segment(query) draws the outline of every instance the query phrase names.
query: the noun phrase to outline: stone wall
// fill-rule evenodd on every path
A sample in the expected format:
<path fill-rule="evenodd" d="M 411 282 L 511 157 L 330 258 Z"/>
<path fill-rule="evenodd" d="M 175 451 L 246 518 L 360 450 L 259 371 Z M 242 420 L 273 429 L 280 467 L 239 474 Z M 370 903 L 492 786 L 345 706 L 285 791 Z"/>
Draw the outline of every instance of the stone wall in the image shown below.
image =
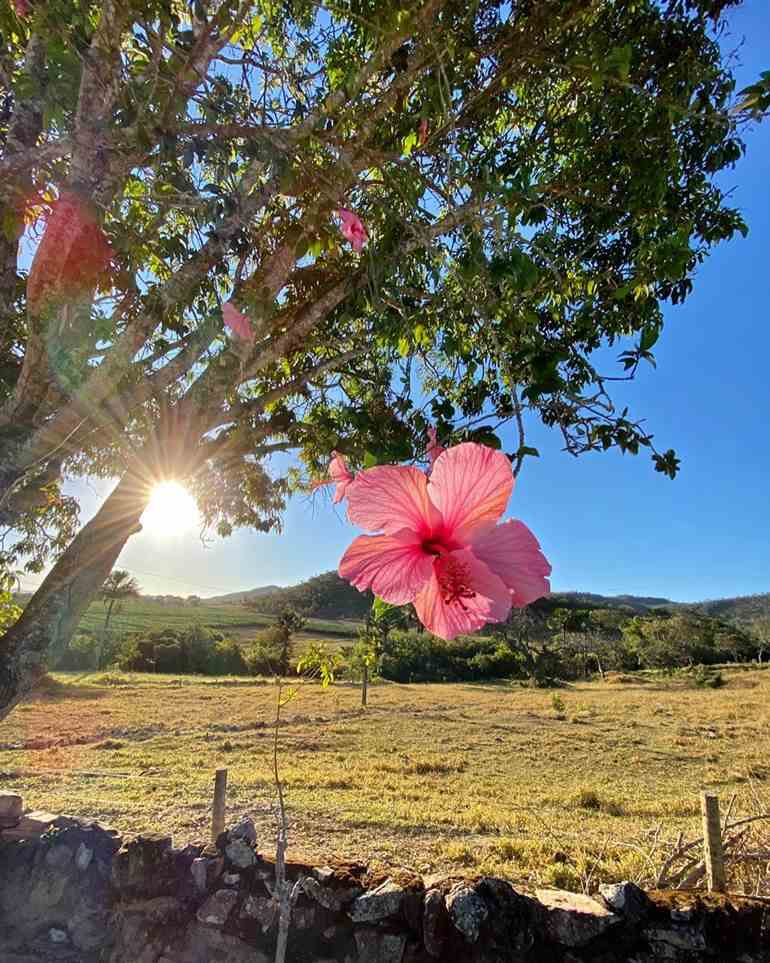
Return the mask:
<path fill-rule="evenodd" d="M 493 878 L 423 878 L 410 874 L 374 875 L 363 866 L 339 863 L 321 868 L 289 863 L 288 878 L 302 881 L 292 919 L 288 963 L 606 963 L 770 962 L 770 906 L 756 899 L 643 891 L 628 882 L 602 887 L 596 899 L 556 890 L 538 891 L 536 898 L 517 893 L 507 881 Z M 0 920 L 0 961 L 13 963 L 272 963 L 277 926 L 273 897 L 274 863 L 258 852 L 253 822 L 245 818 L 220 836 L 216 846 L 196 844 L 175 850 L 170 837 L 146 835 L 124 842 L 116 832 L 87 821 L 44 813 L 22 815 L 19 797 L 0 797 Z"/>

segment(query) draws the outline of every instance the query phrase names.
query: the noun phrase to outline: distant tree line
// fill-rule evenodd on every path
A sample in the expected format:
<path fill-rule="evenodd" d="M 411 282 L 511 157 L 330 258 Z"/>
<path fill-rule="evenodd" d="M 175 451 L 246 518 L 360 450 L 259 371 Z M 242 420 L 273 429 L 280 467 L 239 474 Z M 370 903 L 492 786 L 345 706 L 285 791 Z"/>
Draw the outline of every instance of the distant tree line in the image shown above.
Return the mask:
<path fill-rule="evenodd" d="M 148 632 L 131 632 L 120 635 L 103 631 L 82 630 L 75 636 L 67 650 L 52 658 L 52 667 L 64 670 L 89 670 L 115 667 L 127 671 L 174 674 L 235 675 L 286 675 L 291 673 L 296 662 L 292 636 L 304 627 L 304 618 L 288 609 L 281 612 L 275 623 L 259 632 L 246 644 L 229 639 L 221 632 L 195 623 L 185 628 L 161 628 Z"/>
<path fill-rule="evenodd" d="M 657 611 L 643 615 L 616 609 L 585 609 L 554 606 L 551 600 L 543 600 L 527 609 L 516 611 L 505 625 L 494 627 L 486 634 L 459 638 L 449 644 L 425 633 L 396 626 L 387 631 L 368 631 L 369 649 L 374 657 L 369 664 L 384 678 L 399 682 L 462 681 L 507 678 L 526 680 L 541 685 L 642 670 L 691 670 L 708 685 L 718 678 L 707 671 L 694 672 L 724 663 L 763 662 L 770 647 L 770 633 L 750 630 L 691 611 Z M 361 662 L 360 645 L 344 653 L 352 666 Z"/>
<path fill-rule="evenodd" d="M 489 627 L 484 633 L 447 643 L 418 628 L 407 607 L 399 609 L 372 603 L 362 620 L 359 641 L 337 653 L 335 673 L 351 678 L 379 676 L 397 682 L 449 682 L 507 678 L 525 680 L 540 685 L 643 670 L 693 670 L 725 663 L 764 662 L 770 652 L 770 622 L 741 626 L 688 609 L 658 609 L 642 614 L 620 608 L 591 608 L 558 604 L 565 597 L 552 596 L 514 613 L 505 625 Z M 294 674 L 300 653 L 294 637 L 305 627 L 305 616 L 284 605 L 271 624 L 243 643 L 228 639 L 223 633 L 195 623 L 185 628 L 163 628 L 120 635 L 105 631 L 81 631 L 51 665 L 56 668 L 82 670 L 115 666 L 128 671 L 171 673 L 279 675 Z M 129 591 L 123 579 L 106 587 L 104 597 L 107 614 L 115 593 Z M 310 581 L 329 584 L 329 575 Z"/>

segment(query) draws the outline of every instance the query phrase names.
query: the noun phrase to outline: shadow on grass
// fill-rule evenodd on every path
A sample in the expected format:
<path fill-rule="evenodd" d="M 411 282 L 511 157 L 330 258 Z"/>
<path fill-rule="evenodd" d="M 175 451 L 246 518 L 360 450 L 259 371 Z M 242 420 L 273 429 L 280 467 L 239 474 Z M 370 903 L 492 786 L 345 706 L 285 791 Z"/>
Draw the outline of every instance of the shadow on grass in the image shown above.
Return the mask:
<path fill-rule="evenodd" d="M 60 702 L 75 699 L 95 699 L 102 698 L 106 693 L 106 688 L 91 684 L 78 684 L 80 679 L 87 678 L 87 673 L 79 676 L 74 676 L 72 682 L 59 680 L 49 675 L 44 676 L 32 692 L 28 701 L 35 702 Z"/>
<path fill-rule="evenodd" d="M 450 684 L 475 691 L 501 692 L 499 691 L 514 692 L 514 685 L 510 679 L 501 679 L 497 680 L 491 679 L 484 679 L 486 680 L 456 682 Z"/>

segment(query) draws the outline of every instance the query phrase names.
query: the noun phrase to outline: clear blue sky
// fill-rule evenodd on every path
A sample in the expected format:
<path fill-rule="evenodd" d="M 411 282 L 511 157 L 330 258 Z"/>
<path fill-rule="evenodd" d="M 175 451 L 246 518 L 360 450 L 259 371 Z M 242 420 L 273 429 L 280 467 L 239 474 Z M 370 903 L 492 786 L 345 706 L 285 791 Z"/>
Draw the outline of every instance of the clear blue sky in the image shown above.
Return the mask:
<path fill-rule="evenodd" d="M 675 482 L 655 473 L 647 455 L 625 456 L 612 452 L 572 458 L 561 451 L 558 434 L 533 423 L 529 426 L 528 443 L 540 449 L 541 459 L 527 459 L 508 513 L 525 521 L 535 532 L 553 566 L 553 589 L 663 596 L 682 601 L 770 591 L 770 122 L 749 132 L 746 157 L 719 181 L 746 217 L 750 235 L 720 246 L 696 276 L 694 292 L 685 305 L 667 310 L 667 326 L 656 348 L 658 370 L 647 369 L 617 398 L 647 419 L 660 449 L 675 447 L 683 465 Z M 196 532 L 164 537 L 146 531 L 130 540 L 118 563 L 135 573 L 145 593 L 212 595 L 270 584 L 290 584 L 335 567 L 356 532 L 325 495 L 296 497 L 289 506 L 281 536 L 243 531 L 226 540 L 215 538 L 204 548 Z M 737 70 L 739 88 L 755 80 L 762 70 L 770 69 L 770 10 L 765 0 L 751 0 L 730 15 L 731 33 L 722 44 L 730 52 L 744 39 Z M 83 496 L 83 517 L 90 517 L 108 486 L 79 483 L 69 487 Z"/>

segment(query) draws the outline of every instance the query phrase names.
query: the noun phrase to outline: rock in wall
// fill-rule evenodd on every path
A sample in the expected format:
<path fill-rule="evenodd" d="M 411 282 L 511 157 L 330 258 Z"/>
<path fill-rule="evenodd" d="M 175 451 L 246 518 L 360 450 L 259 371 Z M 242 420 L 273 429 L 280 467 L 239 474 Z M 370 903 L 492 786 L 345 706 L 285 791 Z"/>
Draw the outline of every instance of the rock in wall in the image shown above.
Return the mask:
<path fill-rule="evenodd" d="M 602 887 L 596 898 L 555 890 L 541 890 L 533 897 L 518 893 L 504 879 L 423 878 L 410 874 L 374 875 L 365 866 L 342 863 L 318 868 L 289 862 L 286 876 L 297 885 L 287 956 L 288 963 L 622 963 L 727 963 L 770 963 L 770 906 L 756 899 L 676 892 L 644 892 L 629 882 Z M 194 844 L 175 850 L 170 837 L 146 834 L 124 842 L 116 832 L 84 820 L 33 812 L 0 831 L 0 961 L 10 963 L 272 963 L 277 931 L 274 862 L 257 851 L 254 824 L 245 818 L 221 835 L 215 845 Z"/>

